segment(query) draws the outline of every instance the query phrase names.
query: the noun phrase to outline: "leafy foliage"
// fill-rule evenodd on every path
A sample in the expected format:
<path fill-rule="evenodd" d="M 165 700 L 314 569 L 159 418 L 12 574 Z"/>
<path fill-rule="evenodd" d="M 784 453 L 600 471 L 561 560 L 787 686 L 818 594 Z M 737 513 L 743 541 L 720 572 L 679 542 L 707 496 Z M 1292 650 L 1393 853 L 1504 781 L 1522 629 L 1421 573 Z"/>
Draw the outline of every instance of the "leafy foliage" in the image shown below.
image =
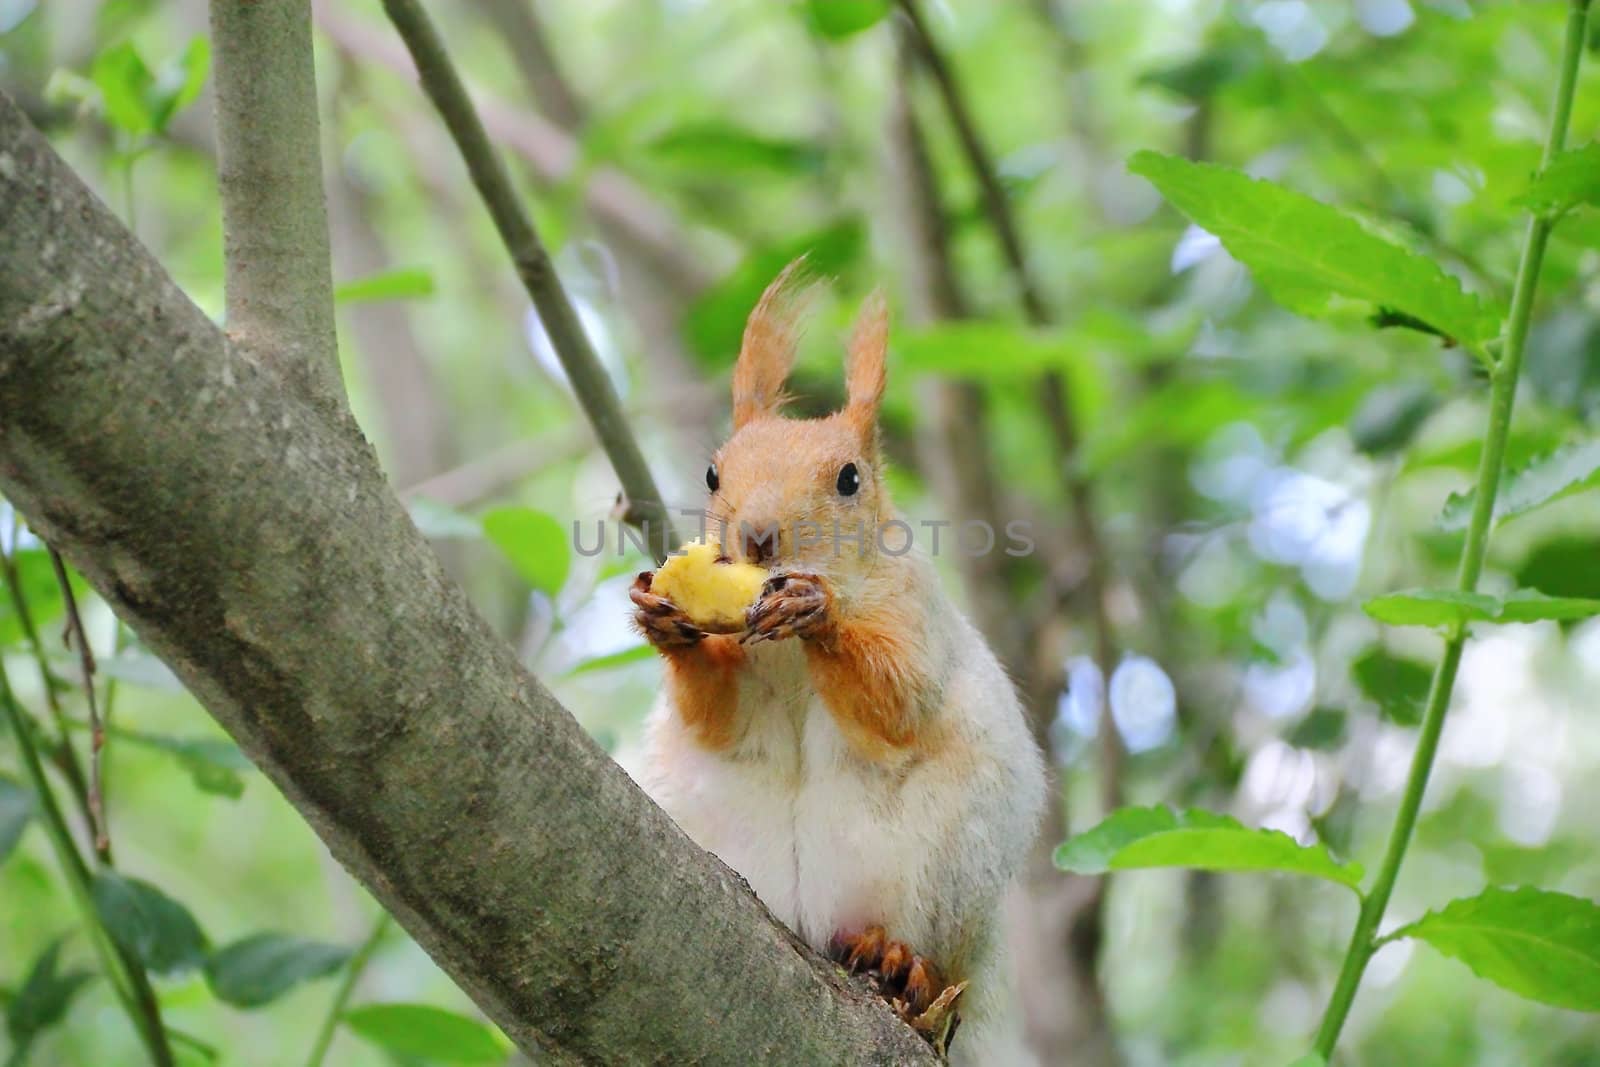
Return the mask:
<path fill-rule="evenodd" d="M 1377 308 L 1396 308 L 1466 344 L 1478 345 L 1499 335 L 1501 313 L 1470 294 L 1432 262 L 1366 229 L 1356 219 L 1287 188 L 1222 167 L 1144 151 L 1133 156 L 1129 169 L 1151 180 L 1166 198 L 1203 228 L 1217 236 L 1232 255 L 1250 267 L 1278 301 L 1301 314 L 1320 316 L 1337 310 L 1336 298 L 1345 298 Z"/>
<path fill-rule="evenodd" d="M 483 528 L 486 535 L 505 555 L 532 588 L 553 596 L 560 590 L 567 577 L 571 559 L 567 529 L 550 515 L 527 508 L 507 507 L 494 510 L 483 515 Z"/>
<path fill-rule="evenodd" d="M 7 1007 L 6 1014 L 7 1032 L 13 1044 L 12 1061 L 19 1064 L 24 1061 L 29 1048 L 38 1034 L 62 1022 L 75 995 L 94 977 L 87 971 L 60 971 L 60 954 L 65 938 L 59 937 L 49 943 L 35 961 L 22 985 Z"/>
<path fill-rule="evenodd" d="M 432 273 L 425 267 L 403 267 L 383 271 L 341 283 L 334 288 L 334 299 L 342 303 L 351 303 L 428 297 L 434 293 L 435 285 Z"/>
<path fill-rule="evenodd" d="M 218 998 L 237 1007 L 255 1008 L 269 1003 L 303 982 L 333 973 L 349 960 L 351 951 L 343 947 L 280 933 L 259 933 L 217 949 L 204 963 L 207 983 Z"/>
<path fill-rule="evenodd" d="M 160 974 L 177 974 L 200 967 L 205 961 L 207 946 L 199 925 L 185 907 L 148 883 L 109 871 L 101 871 L 94 879 L 92 890 L 95 907 L 108 933 L 150 971 Z"/>
<path fill-rule="evenodd" d="M 1454 900 L 1444 908 L 1394 932 L 1390 938 L 1410 937 L 1427 942 L 1434 948 L 1467 964 L 1477 975 L 1521 996 L 1552 1005 L 1581 1011 L 1600 1012 L 1600 906 L 1589 900 L 1554 892 L 1523 888 L 1514 890 L 1489 889 L 1476 897 Z"/>
<path fill-rule="evenodd" d="M 4 862 L 6 858 L 16 846 L 34 813 L 35 801 L 32 791 L 14 782 L 0 777 L 0 863 Z"/>
<path fill-rule="evenodd" d="M 1320 877 L 1358 890 L 1363 873 L 1358 865 L 1336 861 L 1323 846 L 1303 846 L 1281 831 L 1248 829 L 1232 818 L 1198 810 L 1179 813 L 1165 807 L 1122 808 L 1094 828 L 1070 839 L 1055 851 L 1056 867 L 1079 874 L 1100 874 L 1108 871 L 1153 867 L 1184 867 L 1223 871 L 1274 871 Z"/>
<path fill-rule="evenodd" d="M 1596 484 L 1600 468 L 1600 440 L 1593 440 L 1560 449 L 1506 476 L 1503 490 L 1496 496 L 1494 514 L 1497 521 L 1526 513 Z M 1451 530 L 1465 529 L 1472 511 L 1475 497 L 1473 490 L 1463 494 L 1452 494 L 1448 499 L 1441 518 L 1441 526 Z"/>
<path fill-rule="evenodd" d="M 1578 149 L 1562 151 L 1533 181 L 1526 192 L 1520 195 L 1514 202 L 1543 213 L 1558 214 L 1580 204 L 1600 204 L 1600 144 L 1591 143 Z"/>
<path fill-rule="evenodd" d="M 365 1039 L 397 1055 L 422 1058 L 448 1063 L 498 1063 L 504 1058 L 507 1050 L 495 1032 L 473 1019 L 428 1005 L 395 1003 L 366 1005 L 352 1009 L 344 1014 L 345 1025 Z"/>
<path fill-rule="evenodd" d="M 1452 590 L 1411 590 L 1372 598 L 1363 607 L 1377 621 L 1398 625 L 1445 626 L 1463 622 L 1527 622 L 1583 619 L 1600 613 L 1600 599 L 1590 599 L 1547 596 L 1534 590 L 1519 590 L 1503 599 L 1480 593 L 1468 593 Z"/>

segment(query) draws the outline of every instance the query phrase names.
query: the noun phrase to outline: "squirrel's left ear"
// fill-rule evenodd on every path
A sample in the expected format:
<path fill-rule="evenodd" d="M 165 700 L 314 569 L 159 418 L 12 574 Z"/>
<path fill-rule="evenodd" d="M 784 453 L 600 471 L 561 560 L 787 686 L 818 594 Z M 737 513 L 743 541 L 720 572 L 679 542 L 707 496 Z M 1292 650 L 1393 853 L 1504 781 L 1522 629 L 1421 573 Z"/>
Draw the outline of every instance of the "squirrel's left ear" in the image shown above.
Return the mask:
<path fill-rule="evenodd" d="M 889 323 L 888 303 L 880 288 L 869 295 L 857 318 L 849 345 L 846 369 L 847 401 L 844 413 L 869 446 L 876 440 L 877 418 L 886 382 L 886 364 Z"/>

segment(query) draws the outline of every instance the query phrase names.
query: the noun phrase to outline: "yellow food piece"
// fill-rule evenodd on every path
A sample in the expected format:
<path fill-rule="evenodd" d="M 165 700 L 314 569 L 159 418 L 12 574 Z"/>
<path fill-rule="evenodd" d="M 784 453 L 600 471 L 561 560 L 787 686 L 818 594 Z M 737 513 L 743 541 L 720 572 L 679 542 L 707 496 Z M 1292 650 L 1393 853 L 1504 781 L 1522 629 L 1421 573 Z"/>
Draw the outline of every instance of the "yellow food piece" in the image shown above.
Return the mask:
<path fill-rule="evenodd" d="M 684 554 L 671 556 L 655 573 L 650 591 L 673 602 L 700 628 L 709 632 L 734 633 L 744 629 L 745 612 L 756 600 L 769 574 L 758 566 L 741 562 L 718 562 L 722 550 L 715 543 L 692 541 L 679 550 Z"/>

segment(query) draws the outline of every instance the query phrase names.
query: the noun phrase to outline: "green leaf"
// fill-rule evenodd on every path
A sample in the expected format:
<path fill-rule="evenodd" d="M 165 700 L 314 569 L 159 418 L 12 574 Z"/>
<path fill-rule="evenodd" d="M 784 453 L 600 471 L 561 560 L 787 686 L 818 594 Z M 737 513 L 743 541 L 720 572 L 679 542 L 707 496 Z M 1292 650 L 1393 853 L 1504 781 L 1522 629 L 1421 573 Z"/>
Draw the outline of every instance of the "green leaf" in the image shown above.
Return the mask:
<path fill-rule="evenodd" d="M 90 70 L 90 78 L 99 90 L 107 120 L 116 128 L 131 137 L 150 133 L 156 129 L 155 117 L 150 106 L 155 79 L 132 43 L 125 42 L 102 51 L 95 59 Z"/>
<path fill-rule="evenodd" d="M 413 522 L 425 537 L 436 540 L 451 539 L 464 539 L 473 540 L 482 538 L 484 531 L 480 520 L 455 510 L 444 504 L 424 498 L 414 498 L 407 503 L 407 510 Z"/>
<path fill-rule="evenodd" d="M 477 1021 L 455 1013 L 427 1005 L 394 1003 L 361 1006 L 345 1012 L 342 1020 L 358 1035 L 392 1053 L 452 1063 L 497 1063 L 507 1055 L 508 1048 L 492 1029 Z"/>
<path fill-rule="evenodd" d="M 603 671 L 649 659 L 654 655 L 654 648 L 646 643 L 596 657 L 580 662 L 568 672 L 568 677 L 599 671 Z"/>
<path fill-rule="evenodd" d="M 1219 239 L 1234 257 L 1247 265 L 1276 300 L 1300 314 L 1316 317 L 1335 313 L 1341 300 L 1356 301 L 1368 314 L 1385 307 L 1421 320 L 1460 342 L 1477 345 L 1499 335 L 1502 313 L 1462 289 L 1459 282 L 1431 261 L 1369 231 L 1353 217 L 1289 189 L 1227 168 L 1142 150 L 1130 159 L 1130 170 L 1149 179 L 1174 206 Z"/>
<path fill-rule="evenodd" d="M 1364 607 L 1368 614 L 1379 621 L 1397 625 L 1445 625 L 1460 621 L 1478 621 L 1521 623 L 1549 620 L 1565 621 L 1586 618 L 1600 613 L 1600 598 L 1551 597 L 1534 590 L 1518 590 L 1503 600 L 1488 595 L 1444 590 L 1411 590 L 1369 600 Z"/>
<path fill-rule="evenodd" d="M 1367 601 L 1362 607 L 1368 615 L 1380 622 L 1393 625 L 1445 626 L 1460 621 L 1492 621 L 1501 606 L 1496 598 L 1485 594 L 1467 593 L 1451 590 L 1412 589 L 1377 597 Z"/>
<path fill-rule="evenodd" d="M 1311 711 L 1295 726 L 1286 739 L 1289 744 L 1302 748 L 1318 750 L 1331 750 L 1337 748 L 1345 739 L 1347 715 L 1343 709 L 1320 707 Z"/>
<path fill-rule="evenodd" d="M 1231 818 L 1195 809 L 1179 814 L 1166 807 L 1123 808 L 1092 829 L 1058 846 L 1053 859 L 1057 868 L 1082 874 L 1101 874 L 1111 870 L 1165 867 L 1181 867 L 1221 871 L 1276 871 L 1325 878 L 1358 890 L 1363 871 L 1358 864 L 1336 862 L 1324 846 L 1303 846 L 1283 832 L 1248 828 Z"/>
<path fill-rule="evenodd" d="M 570 547 L 566 529 L 556 519 L 545 513 L 523 507 L 504 507 L 485 513 L 482 523 L 485 534 L 513 564 L 519 573 L 532 588 L 553 596 L 561 589 L 570 568 Z"/>
<path fill-rule="evenodd" d="M 375 273 L 364 277 L 343 282 L 336 286 L 334 296 L 336 303 L 352 303 L 428 297 L 435 292 L 435 283 L 431 271 L 423 267 L 401 267 Z"/>
<path fill-rule="evenodd" d="M 65 1016 L 73 997 L 93 977 L 90 972 L 76 971 L 63 974 L 58 972 L 60 951 L 65 938 L 59 936 L 43 950 L 32 966 L 26 979 L 8 1006 L 6 1013 L 7 1031 L 16 1049 L 26 1050 L 36 1036 L 60 1022 Z"/>
<path fill-rule="evenodd" d="M 190 776 L 195 786 L 203 792 L 235 799 L 242 795 L 245 784 L 239 772 L 253 770 L 251 762 L 233 742 L 224 738 L 184 738 L 113 728 L 111 735 L 114 739 L 157 749 L 173 756 Z"/>
<path fill-rule="evenodd" d="M 205 938 L 193 917 L 185 907 L 147 882 L 125 877 L 110 870 L 96 874 L 92 889 L 93 900 L 102 922 L 115 941 L 142 962 L 147 969 L 159 974 L 177 974 L 202 966 L 206 953 Z"/>
<path fill-rule="evenodd" d="M 1553 596 L 1600 598 L 1600 535 L 1558 536 L 1541 544 L 1533 550 L 1515 572 L 1517 586 L 1539 590 Z"/>
<path fill-rule="evenodd" d="M 0 864 L 4 861 L 16 846 L 35 811 L 35 798 L 32 791 L 8 779 L 0 778 Z"/>
<path fill-rule="evenodd" d="M 150 112 L 152 125 L 155 131 L 163 133 L 173 117 L 197 99 L 203 87 L 210 65 L 210 47 L 206 36 L 200 35 L 194 37 L 181 55 L 163 65 L 150 91 Z"/>
<path fill-rule="evenodd" d="M 1562 448 L 1506 475 L 1504 487 L 1495 500 L 1494 519 L 1498 522 L 1528 512 L 1600 483 L 1600 440 L 1592 440 Z M 1468 527 L 1475 500 L 1475 489 L 1463 494 L 1450 494 L 1440 518 L 1440 525 L 1446 530 L 1460 530 Z"/>
<path fill-rule="evenodd" d="M 1562 151 L 1533 180 L 1526 191 L 1514 199 L 1512 203 L 1546 215 L 1559 214 L 1579 204 L 1600 205 L 1600 144 L 1591 143 L 1580 148 Z"/>
<path fill-rule="evenodd" d="M 713 120 L 703 120 L 683 124 L 659 136 L 648 144 L 647 149 L 655 161 L 700 175 L 714 174 L 719 176 L 761 173 L 808 175 L 820 170 L 824 160 L 823 152 L 817 145 L 803 140 L 774 138 L 760 135 L 728 122 Z"/>
<path fill-rule="evenodd" d="M 1600 614 L 1600 599 L 1565 597 L 1551 597 L 1534 590 L 1518 590 L 1503 599 L 1495 621 L 1506 623 L 1523 623 L 1548 620 L 1565 621 L 1580 620 Z"/>
<path fill-rule="evenodd" d="M 891 9 L 892 0 L 804 0 L 804 15 L 807 22 L 817 33 L 829 39 L 838 40 L 851 36 L 871 27 L 883 19 Z"/>
<path fill-rule="evenodd" d="M 1440 403 L 1439 393 L 1430 385 L 1421 381 L 1379 385 L 1366 395 L 1350 419 L 1349 432 L 1356 449 L 1371 455 L 1390 454 L 1404 449 Z"/>
<path fill-rule="evenodd" d="M 298 984 L 330 974 L 345 964 L 352 954 L 348 948 L 278 933 L 259 933 L 235 942 L 214 952 L 205 963 L 205 975 L 210 988 L 219 999 L 242 1008 L 253 1008 L 273 1001 Z"/>
<path fill-rule="evenodd" d="M 906 367 L 916 372 L 980 377 L 990 381 L 1034 376 L 1043 370 L 1060 368 L 1079 357 L 1077 346 L 1062 333 L 1041 331 L 1022 326 L 992 321 L 956 321 L 915 330 L 900 331 L 895 334 L 894 351 Z"/>
<path fill-rule="evenodd" d="M 1320 1054 L 1314 1053 L 1308 1053 L 1289 1064 L 1289 1067 L 1327 1067 L 1327 1062 Z"/>
<path fill-rule="evenodd" d="M 1468 965 L 1477 975 L 1526 998 L 1559 1007 L 1600 1013 L 1600 906 L 1587 899 L 1532 888 L 1508 889 L 1491 888 L 1476 897 L 1459 899 L 1390 935 L 1390 940 L 1410 936 Z"/>
<path fill-rule="evenodd" d="M 1363 693 L 1378 705 L 1384 718 L 1404 726 L 1415 726 L 1421 721 L 1423 707 L 1431 685 L 1433 670 L 1428 664 L 1391 654 L 1380 646 L 1374 645 L 1362 652 L 1351 664 L 1352 676 Z"/>

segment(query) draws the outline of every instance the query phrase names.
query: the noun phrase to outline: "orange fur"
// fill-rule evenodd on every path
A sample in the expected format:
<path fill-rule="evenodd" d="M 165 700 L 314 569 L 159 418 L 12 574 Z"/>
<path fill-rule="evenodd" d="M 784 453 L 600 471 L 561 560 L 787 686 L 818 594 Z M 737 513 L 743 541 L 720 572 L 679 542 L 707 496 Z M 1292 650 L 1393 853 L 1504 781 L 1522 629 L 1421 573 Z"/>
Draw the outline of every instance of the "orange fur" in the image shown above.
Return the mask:
<path fill-rule="evenodd" d="M 872 621 L 837 621 L 830 631 L 807 643 L 806 652 L 813 685 L 853 748 L 865 759 L 880 763 L 919 744 L 916 709 L 919 695 L 916 654 L 909 634 L 893 615 L 873 617 Z"/>
<path fill-rule="evenodd" d="M 735 637 L 710 634 L 695 645 L 663 650 L 667 662 L 666 679 L 676 711 L 701 745 L 713 751 L 724 751 L 736 740 L 734 727 L 738 704 L 738 671 L 745 659 L 745 653 Z"/>
<path fill-rule="evenodd" d="M 733 425 L 736 429 L 759 417 L 776 414 L 785 400 L 783 386 L 794 361 L 798 347 L 801 321 L 811 287 L 811 279 L 805 274 L 803 257 L 789 264 L 767 288 L 748 318 L 732 379 Z"/>
<path fill-rule="evenodd" d="M 874 443 L 878 414 L 886 384 L 886 366 L 889 325 L 889 313 L 886 298 L 881 290 L 875 290 L 866 300 L 858 316 L 849 345 L 846 373 L 848 403 L 843 413 L 869 448 Z"/>

